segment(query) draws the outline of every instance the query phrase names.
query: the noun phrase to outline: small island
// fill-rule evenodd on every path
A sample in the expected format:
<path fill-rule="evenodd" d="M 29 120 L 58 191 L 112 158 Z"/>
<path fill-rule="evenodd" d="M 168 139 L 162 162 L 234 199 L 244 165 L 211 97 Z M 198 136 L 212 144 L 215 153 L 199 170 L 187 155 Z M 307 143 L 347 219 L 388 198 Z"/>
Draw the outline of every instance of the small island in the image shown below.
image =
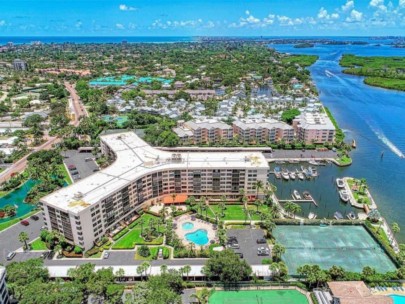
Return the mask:
<path fill-rule="evenodd" d="M 295 45 L 294 44 L 294 48 L 313 48 L 314 46 L 314 44 L 312 43 L 300 43 Z"/>
<path fill-rule="evenodd" d="M 345 54 L 340 61 L 340 66 L 347 68 L 342 71 L 347 74 L 351 74 L 361 76 L 365 76 L 364 82 L 368 85 L 389 89 L 405 91 L 405 58 L 401 57 L 362 57 L 349 54 Z"/>

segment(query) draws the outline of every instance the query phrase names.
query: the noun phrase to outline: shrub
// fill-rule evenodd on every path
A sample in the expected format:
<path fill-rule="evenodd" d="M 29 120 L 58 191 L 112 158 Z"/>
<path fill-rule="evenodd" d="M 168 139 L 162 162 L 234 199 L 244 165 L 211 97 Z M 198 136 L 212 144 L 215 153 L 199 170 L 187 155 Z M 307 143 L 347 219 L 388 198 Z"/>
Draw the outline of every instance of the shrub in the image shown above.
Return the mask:
<path fill-rule="evenodd" d="M 75 246 L 74 249 L 74 253 L 77 254 L 82 254 L 83 251 L 81 247 L 77 246 Z"/>
<path fill-rule="evenodd" d="M 138 254 L 143 257 L 148 257 L 150 255 L 150 251 L 149 247 L 145 245 L 141 245 L 138 250 Z"/>
<path fill-rule="evenodd" d="M 263 260 L 262 258 L 262 264 L 264 265 L 268 265 L 272 263 L 272 259 L 268 258 L 264 258 Z"/>
<path fill-rule="evenodd" d="M 129 231 L 128 227 L 126 227 L 123 229 L 115 235 L 113 236 L 113 240 L 115 241 L 122 237 L 124 235 Z"/>

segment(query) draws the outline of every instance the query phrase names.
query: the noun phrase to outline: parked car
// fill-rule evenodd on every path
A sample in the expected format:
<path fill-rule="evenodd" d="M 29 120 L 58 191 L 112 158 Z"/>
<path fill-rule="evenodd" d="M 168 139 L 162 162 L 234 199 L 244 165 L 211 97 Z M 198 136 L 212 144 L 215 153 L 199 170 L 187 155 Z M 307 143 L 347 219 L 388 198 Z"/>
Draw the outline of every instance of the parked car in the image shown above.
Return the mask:
<path fill-rule="evenodd" d="M 235 253 L 239 258 L 243 258 L 243 254 L 241 253 L 237 253 L 239 252 Z"/>
<path fill-rule="evenodd" d="M 257 255 L 260 256 L 268 256 L 270 253 L 269 249 L 264 247 L 261 247 L 257 249 Z"/>
<path fill-rule="evenodd" d="M 108 259 L 110 254 L 109 252 L 104 252 L 103 257 L 103 259 Z"/>
<path fill-rule="evenodd" d="M 30 218 L 35 221 L 38 221 L 39 220 L 39 216 L 35 215 L 32 215 Z"/>
<path fill-rule="evenodd" d="M 29 221 L 25 220 L 23 220 L 19 222 L 24 226 L 28 226 L 29 225 Z"/>
<path fill-rule="evenodd" d="M 76 170 L 77 169 L 76 166 L 71 164 L 72 165 L 68 165 L 68 169 L 71 170 Z"/>
<path fill-rule="evenodd" d="M 101 170 L 99 168 L 95 168 L 94 170 L 93 168 L 93 172 L 96 172 Z"/>
<path fill-rule="evenodd" d="M 76 170 L 72 170 L 71 173 L 71 175 L 77 175 L 80 173 Z"/>
<path fill-rule="evenodd" d="M 43 252 L 40 257 L 43 259 L 46 259 L 49 255 L 50 252 L 48 251 L 44 252 Z"/>
<path fill-rule="evenodd" d="M 43 230 L 47 230 L 47 227 L 46 226 L 42 226 L 40 230 L 42 231 Z"/>
<path fill-rule="evenodd" d="M 6 260 L 7 259 L 8 260 L 12 260 L 16 254 L 15 252 L 10 252 L 7 256 Z"/>
<path fill-rule="evenodd" d="M 266 239 L 262 238 L 258 239 L 256 241 L 257 244 L 266 244 Z"/>

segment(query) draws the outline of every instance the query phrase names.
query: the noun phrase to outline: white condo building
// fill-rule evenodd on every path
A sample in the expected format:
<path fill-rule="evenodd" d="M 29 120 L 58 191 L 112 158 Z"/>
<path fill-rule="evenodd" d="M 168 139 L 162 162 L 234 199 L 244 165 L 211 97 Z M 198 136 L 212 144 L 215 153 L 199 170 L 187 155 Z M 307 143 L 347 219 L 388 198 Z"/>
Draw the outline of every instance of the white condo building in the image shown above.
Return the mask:
<path fill-rule="evenodd" d="M 137 211 L 150 204 L 163 202 L 165 198 L 170 197 L 174 194 L 212 197 L 219 197 L 225 195 L 230 198 L 240 197 L 240 189 L 244 189 L 247 196 L 256 196 L 256 182 L 260 180 L 266 185 L 269 166 L 263 155 L 257 152 L 198 152 L 176 153 L 156 149 L 145 142 L 132 132 L 116 134 L 101 136 L 101 147 L 103 153 L 110 156 L 114 161 L 110 166 L 67 187 L 61 189 L 41 199 L 44 221 L 48 230 L 56 230 L 63 234 L 67 240 L 80 246 L 87 250 L 104 235 L 113 231 L 121 224 L 131 220 Z"/>
<path fill-rule="evenodd" d="M 0 266 L 0 303 L 3 304 L 8 304 L 10 303 L 9 296 L 6 285 L 5 276 L 6 278 L 6 269 L 2 266 Z"/>

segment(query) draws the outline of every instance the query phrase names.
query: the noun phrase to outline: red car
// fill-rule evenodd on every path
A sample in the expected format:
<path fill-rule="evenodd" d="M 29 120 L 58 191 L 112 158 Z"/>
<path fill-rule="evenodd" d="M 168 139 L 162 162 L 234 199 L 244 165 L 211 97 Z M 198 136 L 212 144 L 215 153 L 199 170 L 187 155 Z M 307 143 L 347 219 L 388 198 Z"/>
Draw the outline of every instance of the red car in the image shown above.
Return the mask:
<path fill-rule="evenodd" d="M 20 223 L 25 226 L 28 226 L 29 225 L 29 221 L 25 220 L 22 220 Z"/>

